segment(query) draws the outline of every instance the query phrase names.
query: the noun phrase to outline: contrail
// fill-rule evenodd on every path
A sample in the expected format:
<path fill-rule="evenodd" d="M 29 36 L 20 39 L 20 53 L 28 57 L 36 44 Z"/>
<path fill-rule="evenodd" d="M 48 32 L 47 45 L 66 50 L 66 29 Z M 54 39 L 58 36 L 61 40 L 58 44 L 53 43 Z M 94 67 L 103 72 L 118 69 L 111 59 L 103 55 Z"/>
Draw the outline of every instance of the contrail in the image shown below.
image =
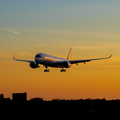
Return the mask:
<path fill-rule="evenodd" d="M 21 34 L 17 32 L 9 29 L 3 28 L 1 28 L 7 31 L 11 32 L 15 34 L 19 34 L 19 35 Z M 34 38 L 29 36 L 23 35 L 24 36 L 31 39 L 36 39 Z"/>
<path fill-rule="evenodd" d="M 15 31 L 13 31 L 9 29 L 5 29 L 5 30 L 16 34 L 21 34 Z"/>
<path fill-rule="evenodd" d="M 35 38 L 24 35 L 26 37 L 31 39 L 35 39 Z"/>

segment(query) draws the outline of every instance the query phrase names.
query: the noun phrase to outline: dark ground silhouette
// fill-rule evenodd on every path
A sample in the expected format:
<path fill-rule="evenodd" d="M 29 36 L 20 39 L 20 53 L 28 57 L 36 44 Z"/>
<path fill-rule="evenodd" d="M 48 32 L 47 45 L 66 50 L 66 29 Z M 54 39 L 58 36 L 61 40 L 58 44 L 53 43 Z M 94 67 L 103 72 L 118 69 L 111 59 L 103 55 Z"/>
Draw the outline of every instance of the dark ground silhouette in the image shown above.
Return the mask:
<path fill-rule="evenodd" d="M 46 101 L 41 98 L 34 98 L 29 100 L 21 99 L 14 99 L 12 100 L 8 98 L 4 98 L 0 99 L 0 118 L 4 118 L 3 119 L 7 118 L 18 119 L 18 118 L 23 119 L 32 119 L 37 120 L 35 119 L 48 120 L 74 120 L 87 119 L 98 120 L 111 119 L 109 118 L 116 119 L 120 119 L 120 100 L 114 100 L 96 99 L 88 99 L 82 100 L 84 99 L 74 100 L 66 100 L 54 99 L 50 101 Z"/>

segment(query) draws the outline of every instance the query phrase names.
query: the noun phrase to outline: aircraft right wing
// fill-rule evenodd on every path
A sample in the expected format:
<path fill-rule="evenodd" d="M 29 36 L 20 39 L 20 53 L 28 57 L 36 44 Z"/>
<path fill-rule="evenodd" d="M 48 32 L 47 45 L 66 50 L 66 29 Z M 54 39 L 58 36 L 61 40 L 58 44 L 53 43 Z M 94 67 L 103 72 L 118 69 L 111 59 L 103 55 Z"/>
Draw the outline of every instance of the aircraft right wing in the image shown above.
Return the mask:
<path fill-rule="evenodd" d="M 13 59 L 17 61 L 29 62 L 36 62 L 34 61 L 27 60 L 15 59 L 15 56 L 13 56 Z"/>
<path fill-rule="evenodd" d="M 70 60 L 69 62 L 72 64 L 82 63 L 89 62 L 93 60 L 100 60 L 104 59 L 108 59 L 113 55 L 108 56 L 110 57 L 102 58 L 91 59 L 81 60 Z"/>

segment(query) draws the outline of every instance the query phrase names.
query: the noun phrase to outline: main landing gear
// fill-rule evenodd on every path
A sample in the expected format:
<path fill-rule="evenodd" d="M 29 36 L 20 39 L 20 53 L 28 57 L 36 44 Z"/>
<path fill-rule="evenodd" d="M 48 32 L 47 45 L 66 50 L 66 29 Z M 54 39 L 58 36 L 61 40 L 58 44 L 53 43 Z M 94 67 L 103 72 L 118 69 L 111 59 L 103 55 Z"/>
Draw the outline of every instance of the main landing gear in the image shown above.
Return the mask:
<path fill-rule="evenodd" d="M 66 69 L 61 69 L 61 72 L 66 72 Z"/>
<path fill-rule="evenodd" d="M 49 69 L 45 69 L 44 72 L 49 72 Z"/>
<path fill-rule="evenodd" d="M 48 67 L 49 66 L 45 65 L 44 66 L 46 69 L 45 68 L 44 72 L 49 72 L 51 70 L 47 69 Z M 59 71 L 63 72 L 66 72 L 66 69 L 63 68 Z"/>
<path fill-rule="evenodd" d="M 47 69 L 48 67 L 46 64 L 45 68 L 47 68 L 43 71 L 45 72 L 49 72 L 49 69 Z"/>

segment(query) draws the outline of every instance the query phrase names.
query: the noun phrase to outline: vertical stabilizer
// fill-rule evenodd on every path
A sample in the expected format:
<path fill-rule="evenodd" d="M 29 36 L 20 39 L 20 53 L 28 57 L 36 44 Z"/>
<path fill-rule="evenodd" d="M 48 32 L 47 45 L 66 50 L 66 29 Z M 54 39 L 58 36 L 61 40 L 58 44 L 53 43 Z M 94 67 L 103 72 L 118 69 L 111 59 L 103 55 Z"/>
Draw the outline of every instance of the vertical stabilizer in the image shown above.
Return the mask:
<path fill-rule="evenodd" d="M 72 49 L 71 47 L 68 55 L 67 60 L 70 60 L 71 59 Z"/>

